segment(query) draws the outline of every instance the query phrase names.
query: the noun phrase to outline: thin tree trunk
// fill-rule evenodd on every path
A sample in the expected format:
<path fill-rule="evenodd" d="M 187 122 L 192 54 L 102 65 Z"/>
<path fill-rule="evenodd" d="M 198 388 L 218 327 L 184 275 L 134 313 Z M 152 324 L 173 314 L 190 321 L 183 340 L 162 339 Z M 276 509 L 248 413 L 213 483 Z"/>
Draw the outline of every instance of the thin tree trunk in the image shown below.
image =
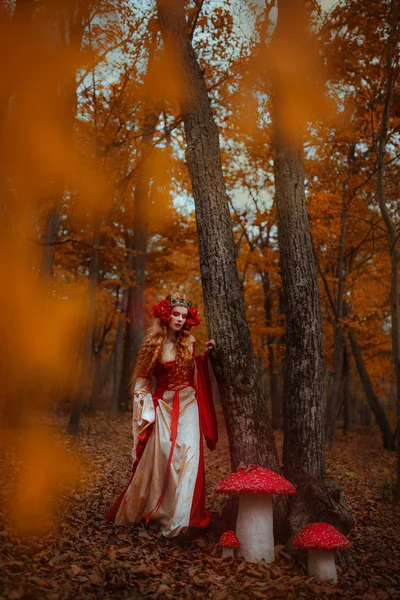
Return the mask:
<path fill-rule="evenodd" d="M 370 428 L 371 426 L 371 411 L 370 406 L 366 403 L 364 403 L 363 406 L 363 410 L 362 414 L 363 414 L 362 424 L 366 427 Z"/>
<path fill-rule="evenodd" d="M 74 405 L 72 409 L 66 433 L 70 435 L 76 435 L 78 432 L 80 419 L 85 398 L 88 390 L 87 385 L 90 378 L 92 354 L 93 335 L 96 306 L 96 293 L 99 271 L 99 258 L 100 228 L 100 221 L 98 217 L 95 219 L 92 243 L 92 255 L 89 278 L 88 304 L 87 311 L 87 318 L 85 335 L 83 345 L 83 352 L 79 376 Z"/>
<path fill-rule="evenodd" d="M 348 345 L 345 340 L 343 347 L 343 368 L 342 389 L 344 412 L 343 434 L 345 434 L 351 430 L 352 418 L 352 408 L 351 389 L 350 385 L 351 381 L 350 375 L 351 373 L 350 369 L 349 352 Z"/>
<path fill-rule="evenodd" d="M 121 315 L 118 322 L 117 328 L 116 339 L 114 349 L 113 385 L 113 392 L 109 414 L 112 419 L 117 414 L 118 408 L 118 403 L 121 381 L 121 364 L 124 336 L 124 332 L 126 327 L 126 323 L 125 319 L 128 299 L 128 290 L 124 289 L 122 294 L 121 307 Z"/>
<path fill-rule="evenodd" d="M 133 240 L 130 246 L 131 252 L 128 259 L 129 267 L 134 273 L 134 280 L 128 289 L 127 306 L 127 320 L 124 349 L 123 368 L 119 389 L 119 409 L 127 410 L 130 400 L 130 382 L 132 370 L 137 360 L 144 336 L 144 300 L 148 231 L 148 221 L 150 178 L 147 162 L 152 150 L 152 142 L 161 110 L 160 103 L 156 106 L 150 103 L 146 104 L 141 136 L 141 147 L 139 159 L 141 166 L 138 172 L 134 193 L 134 207 Z M 155 30 L 149 51 L 149 55 L 145 83 L 145 88 L 148 80 L 152 81 L 154 75 L 155 55 L 159 31 Z"/>
<path fill-rule="evenodd" d="M 106 320 L 102 329 L 102 333 L 97 345 L 93 344 L 94 364 L 92 383 L 92 391 L 89 406 L 89 412 L 96 413 L 98 400 L 103 385 L 102 370 L 102 354 L 104 347 L 106 338 L 112 326 L 112 321 Z"/>
<path fill-rule="evenodd" d="M 279 291 L 279 311 L 284 326 L 282 329 L 282 334 L 279 339 L 279 351 L 280 361 L 278 382 L 279 388 L 279 403 L 281 416 L 280 420 L 281 422 L 281 426 L 283 429 L 283 408 L 284 386 L 286 379 L 286 325 L 284 321 L 284 307 L 283 294 L 281 288 Z"/>
<path fill-rule="evenodd" d="M 142 168 L 135 188 L 134 195 L 133 252 L 133 267 L 135 275 L 135 282 L 130 291 L 130 321 L 129 326 L 131 330 L 131 354 L 132 366 L 136 363 L 144 335 L 144 297 L 148 231 L 148 215 L 150 182 L 146 162 L 151 150 L 151 146 L 161 109 L 149 106 L 145 116 L 142 131 L 142 149 L 141 156 Z"/>
<path fill-rule="evenodd" d="M 338 282 L 336 303 L 334 319 L 334 345 L 333 368 L 333 379 L 327 399 L 326 414 L 326 435 L 331 450 L 333 449 L 336 430 L 337 406 L 342 378 L 343 356 L 343 348 L 344 334 L 342 322 L 343 312 L 343 305 L 344 283 L 345 279 L 343 266 L 346 240 L 347 220 L 346 193 L 347 184 L 343 184 L 340 241 L 337 274 Z"/>
<path fill-rule="evenodd" d="M 99 345 L 94 353 L 94 366 L 92 384 L 92 390 L 89 404 L 89 408 L 90 412 L 94 414 L 96 412 L 98 399 L 100 393 L 101 387 L 101 364 L 102 352 L 103 344 Z"/>
<path fill-rule="evenodd" d="M 45 244 L 43 249 L 42 260 L 40 270 L 40 277 L 45 280 L 49 280 L 52 274 L 54 253 L 54 242 L 57 240 L 61 215 L 61 199 L 57 199 L 49 211 L 47 219 L 46 233 Z"/>
<path fill-rule="evenodd" d="M 195 203 L 201 273 L 207 323 L 209 335 L 216 340 L 217 348 L 212 359 L 218 381 L 229 441 L 232 469 L 236 469 L 240 463 L 264 465 L 279 471 L 279 464 L 265 399 L 248 328 L 235 261 L 234 243 L 228 203 L 221 165 L 218 129 L 214 121 L 203 75 L 192 46 L 184 14 L 184 0 L 172 3 L 167 0 L 157 0 L 159 21 L 169 59 L 177 67 L 181 89 L 180 102 L 187 144 L 186 155 Z"/>
<path fill-rule="evenodd" d="M 128 411 L 130 399 L 131 398 L 130 387 L 132 372 L 132 364 L 131 360 L 132 354 L 132 334 L 133 328 L 130 327 L 129 320 L 132 313 L 131 303 L 132 301 L 132 289 L 129 289 L 127 293 L 128 295 L 127 300 L 125 328 L 124 339 L 122 365 L 122 370 L 120 380 L 118 403 L 118 411 Z"/>
<path fill-rule="evenodd" d="M 60 38 L 58 44 L 67 46 L 69 52 L 80 52 L 84 30 L 85 22 L 89 14 L 90 6 L 90 0 L 70 0 L 66 16 L 61 9 L 59 18 Z M 40 271 L 40 275 L 43 280 L 49 280 L 52 274 L 54 253 L 54 242 L 57 240 L 61 216 L 61 210 L 64 191 L 64 181 L 53 182 L 54 192 L 54 202 L 51 207 L 47 218 L 46 235 Z M 65 142 L 72 143 L 77 101 L 76 94 L 76 71 L 72 70 L 65 72 L 60 69 L 60 79 L 54 89 L 54 101 L 62 108 L 62 118 L 65 125 L 64 130 Z M 55 6 L 55 11 L 59 7 Z"/>
<path fill-rule="evenodd" d="M 351 328 L 348 332 L 348 336 L 357 368 L 364 390 L 368 404 L 376 419 L 376 422 L 381 431 L 384 448 L 391 450 L 395 450 L 395 440 L 385 413 L 375 393 L 365 365 L 355 332 Z"/>
<path fill-rule="evenodd" d="M 399 27 L 399 19 L 398 0 L 391 0 L 390 9 L 389 33 L 386 50 L 386 69 L 387 83 L 377 148 L 377 174 L 376 195 L 380 210 L 388 233 L 391 259 L 391 286 L 390 293 L 392 345 L 396 382 L 397 430 L 397 479 L 396 502 L 400 503 L 400 313 L 399 290 L 399 265 L 398 234 L 396 226 L 389 211 L 386 201 L 384 177 L 385 173 L 385 159 L 389 117 L 395 83 L 396 45 L 397 28 Z"/>

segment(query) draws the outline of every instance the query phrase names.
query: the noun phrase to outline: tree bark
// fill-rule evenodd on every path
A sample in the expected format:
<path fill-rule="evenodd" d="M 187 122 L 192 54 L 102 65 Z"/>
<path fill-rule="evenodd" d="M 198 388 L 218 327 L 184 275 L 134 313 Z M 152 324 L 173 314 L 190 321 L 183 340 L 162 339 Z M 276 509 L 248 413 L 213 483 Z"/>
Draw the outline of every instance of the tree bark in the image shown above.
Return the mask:
<path fill-rule="evenodd" d="M 280 110 L 275 106 L 275 171 L 278 231 L 286 324 L 286 376 L 283 407 L 285 436 L 283 454 L 284 473 L 292 481 L 299 481 L 305 477 L 325 478 L 325 449 L 323 379 L 324 373 L 322 330 L 322 321 L 319 296 L 305 199 L 302 151 L 286 138 L 280 127 Z"/>
<path fill-rule="evenodd" d="M 284 385 L 283 413 L 284 423 L 283 468 L 286 477 L 297 485 L 296 495 L 290 498 L 289 525 L 291 537 L 307 524 L 319 520 L 328 521 L 345 533 L 352 527 L 353 521 L 350 508 L 340 487 L 336 484 L 325 479 L 325 440 L 324 363 L 321 308 L 309 219 L 307 212 L 304 181 L 303 150 L 303 137 L 300 127 L 297 132 L 287 129 L 287 123 L 290 117 L 285 110 L 285 98 L 290 85 L 285 74 L 276 73 L 272 79 L 275 159 L 275 181 L 278 236 L 283 293 L 284 312 L 286 319 L 286 375 Z M 304 54 L 299 46 L 308 34 L 308 27 L 299 2 L 292 0 L 278 0 L 278 20 L 271 45 L 275 55 L 289 53 L 293 58 L 300 55 L 304 61 Z M 296 31 L 292 30 L 295 21 Z"/>
<path fill-rule="evenodd" d="M 378 425 L 381 431 L 384 448 L 391 450 L 395 450 L 395 440 L 385 413 L 375 393 L 365 365 L 355 332 L 352 329 L 348 330 L 348 335 L 356 365 L 364 390 L 368 404 L 375 417 L 377 425 Z"/>
<path fill-rule="evenodd" d="M 285 115 L 281 107 L 280 88 L 281 82 L 275 81 L 274 105 L 275 147 L 275 180 L 278 234 L 283 292 L 283 301 L 286 320 L 286 379 L 284 389 L 284 438 L 283 461 L 285 474 L 290 480 L 299 482 L 305 477 L 325 478 L 325 451 L 323 382 L 324 370 L 321 309 L 305 195 L 302 141 L 289 137 L 285 127 Z M 282 1 L 279 5 L 279 16 L 274 39 L 275 43 L 288 43 L 285 19 L 291 16 L 286 14 L 288 7 Z"/>
<path fill-rule="evenodd" d="M 281 426 L 281 418 L 282 414 L 281 399 L 279 396 L 278 383 L 278 373 L 276 372 L 275 359 L 275 341 L 269 332 L 267 336 L 268 364 L 269 388 L 271 407 L 271 420 L 273 429 L 279 429 Z M 272 321 L 272 298 L 270 281 L 268 272 L 262 275 L 263 290 L 264 294 L 264 306 L 266 327 L 271 327 Z"/>
<path fill-rule="evenodd" d="M 270 387 L 271 407 L 271 413 L 272 429 L 281 429 L 282 425 L 282 398 L 279 391 L 279 376 L 277 370 L 275 358 L 276 352 L 276 346 L 274 342 L 270 341 L 268 345 L 268 363 Z"/>
<path fill-rule="evenodd" d="M 211 359 L 217 376 L 228 435 L 232 469 L 236 470 L 240 463 L 264 465 L 278 472 L 279 464 L 265 399 L 248 328 L 235 261 L 233 234 L 226 191 L 222 173 L 218 132 L 213 116 L 204 78 L 192 46 L 185 18 L 184 0 L 179 0 L 172 3 L 167 0 L 157 0 L 157 7 L 160 26 L 169 60 L 173 60 L 179 74 L 180 102 L 187 144 L 186 157 L 192 184 L 192 189 L 195 202 L 201 273 L 207 323 L 209 335 L 216 340 L 217 347 Z"/>

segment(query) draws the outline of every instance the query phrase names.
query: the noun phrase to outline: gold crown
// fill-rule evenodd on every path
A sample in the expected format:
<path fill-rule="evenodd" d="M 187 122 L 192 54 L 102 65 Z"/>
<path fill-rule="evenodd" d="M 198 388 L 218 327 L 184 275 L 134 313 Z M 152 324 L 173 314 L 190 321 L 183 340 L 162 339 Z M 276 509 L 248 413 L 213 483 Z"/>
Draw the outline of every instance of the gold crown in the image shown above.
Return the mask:
<path fill-rule="evenodd" d="M 170 301 L 172 307 L 173 306 L 182 305 L 189 309 L 191 305 L 191 302 L 186 299 L 186 294 L 180 295 L 179 291 L 174 293 L 169 295 L 166 299 Z"/>

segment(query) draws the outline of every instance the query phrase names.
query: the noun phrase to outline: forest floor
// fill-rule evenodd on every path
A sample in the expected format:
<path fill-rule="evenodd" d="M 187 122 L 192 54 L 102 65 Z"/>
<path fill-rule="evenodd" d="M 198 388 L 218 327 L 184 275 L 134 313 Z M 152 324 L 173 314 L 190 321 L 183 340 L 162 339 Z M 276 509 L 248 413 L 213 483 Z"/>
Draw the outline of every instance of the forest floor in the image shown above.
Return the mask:
<path fill-rule="evenodd" d="M 181 543 L 163 538 L 158 531 L 144 526 L 117 527 L 104 519 L 104 515 L 127 482 L 131 464 L 131 419 L 129 414 L 121 414 L 111 422 L 100 414 L 95 417 L 82 418 L 80 433 L 74 438 L 59 437 L 68 451 L 79 453 L 82 467 L 78 486 L 68 492 L 59 506 L 55 523 L 48 534 L 40 538 L 23 538 L 9 524 L 6 528 L 4 512 L 0 517 L 0 599 L 41 599 L 52 600 L 75 599 L 137 599 L 144 598 L 184 600 L 193 598 L 250 600 L 254 598 L 319 599 L 385 600 L 400 597 L 400 507 L 393 506 L 389 500 L 395 465 L 395 454 L 383 450 L 378 431 L 358 428 L 344 436 L 339 431 L 334 452 L 327 452 L 327 477 L 343 486 L 357 522 L 350 533 L 352 565 L 348 570 L 339 573 L 338 584 L 323 583 L 309 577 L 301 565 L 291 559 L 278 545 L 274 564 L 247 563 L 240 558 L 222 559 L 216 547 L 216 534 L 210 531 L 195 539 Z M 229 473 L 229 453 L 220 409 L 220 440 L 216 451 L 206 453 L 208 507 L 218 516 L 227 500 L 212 493 L 216 483 Z M 66 418 L 55 418 L 51 425 L 61 432 L 65 431 Z M 279 452 L 282 445 L 282 433 L 275 432 Z M 8 488 L 3 479 L 0 492 L 5 494 Z M 7 460 L 7 452 L 2 452 L 0 460 Z M 4 475 L 8 467 L 2 463 Z"/>

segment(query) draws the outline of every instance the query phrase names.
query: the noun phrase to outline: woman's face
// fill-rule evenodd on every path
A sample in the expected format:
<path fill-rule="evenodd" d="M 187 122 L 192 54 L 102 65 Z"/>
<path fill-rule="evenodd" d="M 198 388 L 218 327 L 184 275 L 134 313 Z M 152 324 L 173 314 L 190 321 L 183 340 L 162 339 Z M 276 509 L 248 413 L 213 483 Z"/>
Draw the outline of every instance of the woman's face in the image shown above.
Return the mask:
<path fill-rule="evenodd" d="M 171 311 L 171 315 L 170 319 L 168 323 L 168 328 L 174 332 L 178 331 L 182 328 L 186 321 L 188 310 L 185 306 L 174 306 Z"/>

